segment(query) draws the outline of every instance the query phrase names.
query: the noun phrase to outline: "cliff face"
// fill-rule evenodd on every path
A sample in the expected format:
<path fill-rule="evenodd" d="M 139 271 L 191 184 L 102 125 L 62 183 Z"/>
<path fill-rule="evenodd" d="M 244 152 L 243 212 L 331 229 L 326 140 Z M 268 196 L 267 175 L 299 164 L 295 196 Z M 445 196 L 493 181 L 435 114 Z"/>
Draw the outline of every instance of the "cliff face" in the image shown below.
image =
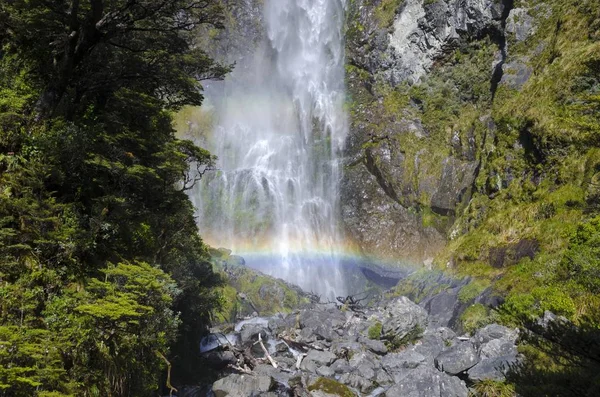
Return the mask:
<path fill-rule="evenodd" d="M 584 126 L 589 113 L 581 108 L 573 108 L 568 121 L 563 108 L 586 97 L 598 87 L 596 14 L 585 15 L 595 1 L 577 3 L 500 0 L 353 0 L 349 5 L 347 28 L 347 74 L 351 119 L 351 131 L 346 150 L 345 174 L 342 189 L 342 211 L 347 233 L 366 254 L 409 259 L 430 264 L 433 259 L 442 266 L 456 267 L 460 263 L 493 262 L 495 249 L 510 250 L 511 245 L 529 239 L 535 250 L 554 249 L 541 226 L 545 219 L 554 219 L 561 211 L 558 197 L 551 197 L 551 191 L 563 189 L 565 194 L 574 195 L 576 204 L 568 209 L 572 225 L 579 220 L 595 193 L 590 181 L 598 177 L 594 153 L 598 144 L 585 131 L 593 130 L 597 135 L 597 124 Z M 542 206 L 555 205 L 553 213 L 544 215 Z M 533 208 L 540 213 L 537 217 L 523 214 Z M 519 254 L 506 262 L 516 263 L 523 255 Z M 504 224 L 492 217 L 507 216 Z"/>

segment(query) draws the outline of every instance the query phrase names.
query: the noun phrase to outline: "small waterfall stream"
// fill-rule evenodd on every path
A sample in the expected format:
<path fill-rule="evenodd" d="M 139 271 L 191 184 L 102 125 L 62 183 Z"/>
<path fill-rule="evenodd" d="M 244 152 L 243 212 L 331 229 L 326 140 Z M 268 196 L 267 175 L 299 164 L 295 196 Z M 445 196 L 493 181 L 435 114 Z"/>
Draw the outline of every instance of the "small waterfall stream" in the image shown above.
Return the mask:
<path fill-rule="evenodd" d="M 244 257 L 248 265 L 331 299 L 349 292 L 340 263 L 340 256 L 343 240 L 339 225 L 338 187 L 341 175 L 339 157 L 348 129 L 344 106 L 344 50 L 343 33 L 345 0 L 266 0 L 264 6 L 265 42 L 239 64 L 227 81 L 213 84 L 207 88 L 207 98 L 214 108 L 216 127 L 204 146 L 219 157 L 218 171 L 207 175 L 192 194 L 192 199 L 198 210 L 200 232 L 208 243 L 217 247 L 225 247 Z"/>

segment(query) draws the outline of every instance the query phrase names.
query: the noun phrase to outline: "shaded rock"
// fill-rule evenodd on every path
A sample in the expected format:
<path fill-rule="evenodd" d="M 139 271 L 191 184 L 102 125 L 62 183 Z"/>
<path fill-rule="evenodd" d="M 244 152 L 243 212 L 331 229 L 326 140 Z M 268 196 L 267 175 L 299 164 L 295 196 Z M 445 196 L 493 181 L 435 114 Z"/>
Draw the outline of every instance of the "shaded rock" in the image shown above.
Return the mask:
<path fill-rule="evenodd" d="M 263 326 L 256 324 L 249 324 L 244 326 L 241 330 L 240 335 L 240 342 L 243 346 L 247 346 L 252 344 L 256 342 L 258 339 L 259 332 L 263 340 L 268 340 L 269 336 L 268 330 L 266 330 Z"/>
<path fill-rule="evenodd" d="M 237 359 L 234 354 L 230 351 L 226 350 L 222 350 L 218 351 L 212 351 L 203 355 L 206 360 L 210 366 L 216 369 L 221 369 L 226 367 L 227 365 L 236 363 Z"/>
<path fill-rule="evenodd" d="M 427 300 L 424 307 L 429 314 L 429 319 L 430 325 L 437 327 L 446 327 L 453 321 L 455 308 L 459 302 L 458 299 L 458 289 L 453 289 L 451 290 L 443 291 Z"/>
<path fill-rule="evenodd" d="M 338 359 L 332 364 L 330 368 L 334 370 L 335 373 L 340 374 L 347 373 L 351 371 L 352 369 L 349 364 L 348 360 L 344 359 Z"/>
<path fill-rule="evenodd" d="M 497 357 L 484 359 L 476 365 L 467 371 L 468 376 L 471 381 L 478 381 L 487 380 L 504 381 L 506 373 L 512 364 L 516 363 L 516 356 L 507 356 L 503 357 Z"/>
<path fill-rule="evenodd" d="M 503 356 L 512 356 L 516 357 L 517 353 L 517 348 L 514 342 L 510 340 L 504 339 L 494 339 L 487 343 L 482 346 L 479 351 L 481 358 L 491 358 Z"/>
<path fill-rule="evenodd" d="M 271 377 L 262 375 L 243 375 L 233 374 L 218 380 L 213 385 L 213 391 L 216 397 L 223 397 L 227 396 L 232 397 L 240 397 L 253 396 L 259 393 L 268 392 L 273 385 L 273 380 Z"/>
<path fill-rule="evenodd" d="M 452 157 L 449 157 L 443 160 L 442 175 L 436 191 L 431 200 L 431 207 L 433 211 L 441 215 L 454 215 L 457 206 L 463 199 L 475 179 L 478 163 L 474 162 L 462 162 Z"/>
<path fill-rule="evenodd" d="M 520 58 L 513 59 L 502 65 L 502 77 L 500 83 L 514 89 L 520 89 L 530 78 L 533 73 L 533 69 L 526 63 L 530 60 L 526 57 L 522 57 Z"/>
<path fill-rule="evenodd" d="M 518 337 L 518 331 L 498 324 L 490 324 L 479 330 L 475 334 L 471 339 L 472 343 L 478 348 L 484 345 L 493 340 L 501 339 L 515 343 Z"/>
<path fill-rule="evenodd" d="M 470 342 L 463 342 L 451 347 L 438 355 L 435 360 L 435 366 L 441 371 L 443 371 L 451 375 L 456 375 L 467 370 L 477 364 L 480 360 L 476 350 L 475 350 Z"/>

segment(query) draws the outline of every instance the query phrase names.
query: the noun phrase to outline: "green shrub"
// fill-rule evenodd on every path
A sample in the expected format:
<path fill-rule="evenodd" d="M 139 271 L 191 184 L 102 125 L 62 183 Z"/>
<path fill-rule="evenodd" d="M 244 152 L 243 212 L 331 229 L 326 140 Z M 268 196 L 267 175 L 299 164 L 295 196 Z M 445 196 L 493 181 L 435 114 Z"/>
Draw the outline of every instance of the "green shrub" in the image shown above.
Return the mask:
<path fill-rule="evenodd" d="M 375 324 L 371 326 L 368 330 L 368 336 L 369 338 L 374 340 L 378 340 L 381 338 L 382 326 L 381 322 L 376 322 Z"/>
<path fill-rule="evenodd" d="M 460 321 L 463 328 L 466 332 L 471 333 L 480 328 L 492 322 L 487 308 L 481 304 L 474 304 L 465 310 L 460 317 Z"/>
<path fill-rule="evenodd" d="M 502 382 L 491 380 L 483 380 L 475 383 L 472 390 L 471 395 L 474 397 L 512 397 L 516 396 L 515 388 L 514 385 L 509 384 Z"/>

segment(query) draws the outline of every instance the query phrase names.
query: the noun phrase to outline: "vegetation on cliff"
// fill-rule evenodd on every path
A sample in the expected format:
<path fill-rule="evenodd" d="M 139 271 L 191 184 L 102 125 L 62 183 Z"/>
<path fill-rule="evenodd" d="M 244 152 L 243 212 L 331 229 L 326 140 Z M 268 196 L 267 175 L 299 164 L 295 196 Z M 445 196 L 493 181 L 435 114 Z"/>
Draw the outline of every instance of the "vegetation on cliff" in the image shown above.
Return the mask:
<path fill-rule="evenodd" d="M 548 310 L 588 330 L 597 329 L 600 322 L 600 296 L 596 281 L 600 273 L 598 245 L 600 198 L 600 5 L 597 0 L 573 1 L 553 1 L 517 0 L 503 5 L 518 9 L 512 22 L 524 30 L 509 32 L 505 13 L 500 37 L 493 29 L 478 37 L 464 35 L 434 63 L 428 74 L 412 85 L 391 81 L 373 65 L 353 61 L 363 55 L 355 53 L 366 46 L 372 54 L 380 50 L 364 41 L 365 26 L 358 9 L 352 8 L 348 28 L 350 63 L 348 69 L 349 105 L 354 129 L 360 132 L 363 159 L 349 165 L 372 164 L 378 173 L 380 186 L 387 192 L 394 190 L 399 194 L 389 196 L 421 219 L 424 228 L 433 227 L 445 235 L 449 242 L 433 261 L 438 268 L 475 281 L 462 290 L 460 301 L 473 304 L 461 316 L 463 329 L 470 330 L 500 317 L 506 323 L 530 327 L 528 323 Z M 524 395 L 535 395 L 543 384 L 546 391 L 570 376 L 577 381 L 570 382 L 572 395 L 594 395 L 597 376 L 588 368 L 596 368 L 597 356 L 581 356 L 581 346 L 560 346 L 546 339 L 524 350 L 535 364 L 524 372 L 539 381 L 534 388 L 516 390 Z M 451 211 L 440 207 L 427 190 L 428 183 L 441 183 L 445 162 L 449 158 L 476 165 L 473 182 L 467 185 Z M 489 287 L 506 300 L 500 312 L 493 312 L 472 299 Z M 420 275 L 398 287 L 398 293 L 409 293 Z M 385 2 L 365 1 L 368 6 L 381 10 Z M 390 154 L 401 160 L 397 165 L 384 156 Z M 559 387 L 561 395 L 568 395 L 568 387 Z M 560 358 L 551 353 L 552 349 L 562 352 Z M 435 7 L 429 0 L 424 7 Z"/>
<path fill-rule="evenodd" d="M 181 380 L 192 367 L 198 339 L 206 326 L 210 310 L 219 302 L 213 287 L 221 282 L 209 263 L 209 255 L 197 232 L 192 207 L 184 191 L 195 181 L 186 176 L 189 166 L 211 167 L 215 158 L 189 141 L 175 139 L 171 113 L 184 105 L 199 105 L 202 101 L 200 79 L 221 78 L 229 69 L 217 64 L 194 45 L 196 27 L 203 25 L 221 26 L 221 9 L 218 1 L 165 0 L 103 1 L 15 1 L 1 2 L 0 8 L 0 396 L 99 396 L 144 395 L 158 388 L 165 357 L 173 358 L 174 376 Z"/>

